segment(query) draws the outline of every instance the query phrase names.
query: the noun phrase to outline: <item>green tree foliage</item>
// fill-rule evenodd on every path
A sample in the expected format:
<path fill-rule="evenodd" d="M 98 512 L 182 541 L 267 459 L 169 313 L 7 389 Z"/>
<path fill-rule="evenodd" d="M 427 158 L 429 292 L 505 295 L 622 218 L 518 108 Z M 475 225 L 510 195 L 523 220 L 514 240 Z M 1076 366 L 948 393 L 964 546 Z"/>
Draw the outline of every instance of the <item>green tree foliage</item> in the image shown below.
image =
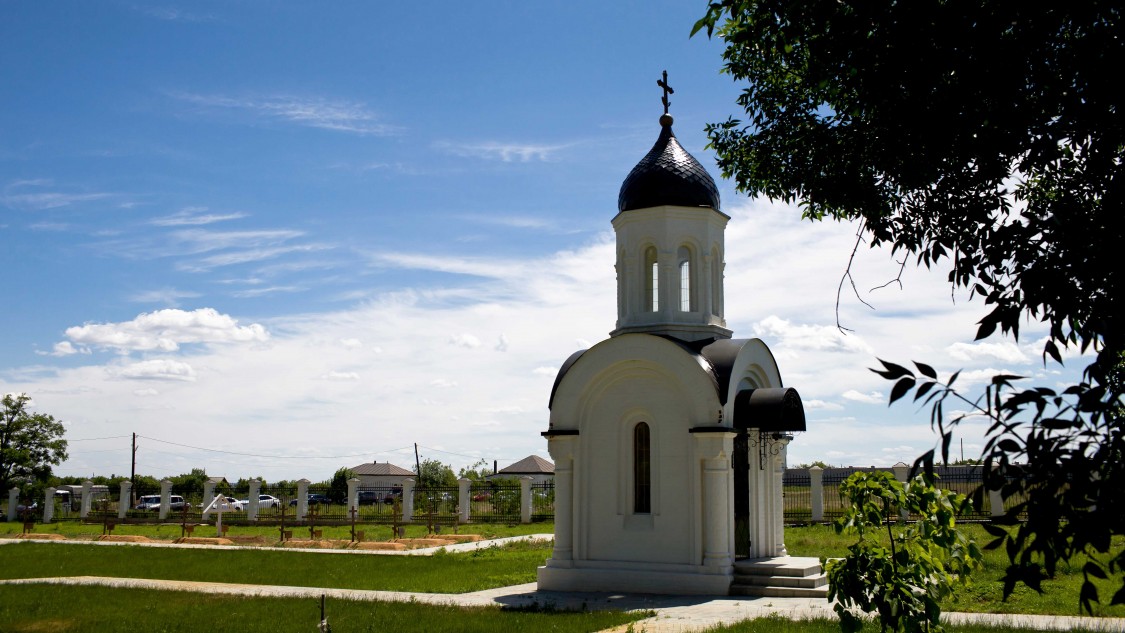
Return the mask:
<path fill-rule="evenodd" d="M 197 499 L 202 499 L 204 484 L 209 477 L 204 469 L 198 468 L 193 468 L 190 472 L 174 476 L 169 478 L 172 482 L 173 490 L 186 498 Z"/>
<path fill-rule="evenodd" d="M 355 477 L 354 471 L 346 467 L 342 467 L 335 472 L 329 483 L 329 490 L 328 494 L 329 498 L 336 502 L 345 502 L 347 499 L 348 486 L 347 481 Z"/>
<path fill-rule="evenodd" d="M 890 471 L 855 472 L 840 485 L 840 493 L 849 503 L 842 518 L 834 524 L 837 533 L 855 533 L 859 537 L 845 558 L 829 560 L 826 565 L 829 582 L 829 600 L 836 600 L 835 607 L 845 631 L 858 631 L 863 625 L 848 609 L 856 607 L 867 613 L 877 612 L 883 631 L 914 633 L 923 631 L 941 633 L 939 601 L 959 586 L 968 584 L 970 572 L 980 566 L 982 555 L 977 545 L 956 530 L 955 519 L 967 501 L 964 496 L 937 488 L 927 476 L 920 475 L 905 485 L 896 480 Z M 895 524 L 903 509 L 913 515 L 913 523 Z"/>
<path fill-rule="evenodd" d="M 1123 293 L 1119 249 L 1125 238 L 1123 221 L 1125 129 L 1117 69 L 1125 63 L 1125 40 L 1119 3 L 1097 0 L 1075 3 L 1027 3 L 1008 0 L 921 3 L 878 0 L 874 2 L 723 0 L 711 3 L 695 29 L 724 39 L 724 71 L 746 84 L 737 102 L 747 115 L 706 127 L 721 169 L 744 192 L 800 204 L 805 219 L 857 220 L 860 241 L 889 246 L 903 263 L 946 268 L 952 287 L 984 300 L 990 311 L 978 324 L 976 336 L 1008 335 L 1017 339 L 1025 319 L 1046 325 L 1043 360 L 1062 364 L 1064 350 L 1095 352 L 1078 383 L 1061 387 L 1020 386 L 1016 376 L 997 375 L 983 393 L 965 395 L 928 365 L 916 362 L 917 372 L 887 361 L 877 373 L 894 382 L 892 402 L 910 393 L 931 406 L 931 423 L 942 437 L 941 460 L 947 462 L 952 429 L 963 416 L 945 417 L 947 400 L 992 420 L 983 454 L 987 488 L 1026 500 L 1010 510 L 1011 527 L 989 546 L 1004 546 L 1011 559 L 1005 590 L 1022 581 L 1035 588 L 1062 561 L 1082 552 L 1092 557 L 1081 599 L 1086 609 L 1098 595 L 1090 578 L 1122 573 L 1125 559 L 1107 555 L 1111 535 L 1125 532 L 1125 445 L 1121 381 L 1114 379 L 1125 344 Z M 1125 604 L 1125 583 L 1111 601 Z M 935 459 L 932 451 L 918 461 L 928 467 Z"/>
<path fill-rule="evenodd" d="M 492 470 L 489 468 L 486 460 L 481 459 L 470 466 L 460 469 L 457 475 L 457 479 L 467 478 L 473 481 L 484 480 L 488 475 L 492 474 Z"/>
<path fill-rule="evenodd" d="M 63 424 L 50 415 L 30 412 L 31 398 L 25 394 L 6 394 L 0 402 L 0 474 L 0 490 L 5 494 L 14 486 L 25 486 L 32 483 L 40 485 L 50 479 L 52 466 L 59 464 L 67 458 L 67 441 L 63 438 L 65 431 Z"/>
<path fill-rule="evenodd" d="M 426 488 L 456 486 L 457 478 L 451 467 L 435 459 L 423 459 L 420 463 L 421 470 L 419 473 L 417 466 L 415 469 L 417 476 L 417 488 Z"/>

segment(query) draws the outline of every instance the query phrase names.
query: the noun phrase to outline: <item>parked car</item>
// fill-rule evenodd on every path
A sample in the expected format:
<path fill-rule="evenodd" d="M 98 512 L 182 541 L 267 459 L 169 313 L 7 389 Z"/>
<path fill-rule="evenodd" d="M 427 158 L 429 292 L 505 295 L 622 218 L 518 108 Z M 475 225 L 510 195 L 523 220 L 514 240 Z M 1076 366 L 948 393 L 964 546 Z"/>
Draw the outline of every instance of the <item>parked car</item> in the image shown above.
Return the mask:
<path fill-rule="evenodd" d="M 332 500 L 325 495 L 317 493 L 309 493 L 307 496 L 307 502 L 308 506 L 312 506 L 332 503 Z M 295 507 L 299 504 L 297 499 L 294 499 L 289 502 L 289 507 Z"/>
<path fill-rule="evenodd" d="M 135 510 L 148 511 L 159 511 L 161 504 L 161 495 L 144 495 L 139 498 L 137 503 L 134 507 Z M 171 511 L 180 511 L 191 506 L 179 495 L 170 495 L 169 500 L 169 507 Z"/>
<path fill-rule="evenodd" d="M 382 501 L 383 493 L 379 491 L 371 490 L 359 490 L 357 493 L 357 501 L 358 505 L 373 505 Z"/>
<path fill-rule="evenodd" d="M 281 501 L 277 498 L 271 495 L 265 494 L 259 494 L 259 509 L 272 508 L 281 508 Z"/>
<path fill-rule="evenodd" d="M 246 504 L 244 501 L 233 498 L 228 496 L 229 497 L 225 497 L 225 502 L 228 507 L 227 508 L 228 511 L 244 511 L 246 508 Z"/>

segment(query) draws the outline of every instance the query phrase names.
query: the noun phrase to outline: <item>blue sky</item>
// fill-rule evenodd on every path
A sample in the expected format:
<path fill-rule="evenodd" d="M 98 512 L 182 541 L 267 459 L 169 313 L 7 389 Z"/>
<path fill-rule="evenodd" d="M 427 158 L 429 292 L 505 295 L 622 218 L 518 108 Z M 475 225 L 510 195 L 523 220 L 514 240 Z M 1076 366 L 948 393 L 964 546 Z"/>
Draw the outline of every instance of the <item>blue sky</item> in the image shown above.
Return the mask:
<path fill-rule="evenodd" d="M 427 456 L 461 466 L 482 458 L 502 465 L 545 450 L 546 404 L 555 370 L 572 351 L 605 338 L 616 320 L 611 220 L 621 180 L 656 140 L 661 104 L 655 79 L 668 70 L 678 139 L 717 177 L 702 126 L 734 114 L 739 87 L 720 73 L 722 43 L 687 36 L 705 3 L 666 2 L 308 3 L 284 2 L 4 2 L 0 6 L 0 230 L 5 309 L 0 316 L 0 390 L 30 393 L 38 409 L 64 420 L 73 443 L 61 474 L 128 472 L 130 432 L 142 434 L 139 471 L 164 477 L 204 466 L 212 475 L 322 479 L 339 467 L 374 460 L 410 465 L 415 441 Z M 1055 380 L 1038 360 L 1034 326 L 1019 341 L 971 342 L 983 305 L 950 295 L 943 275 L 908 270 L 903 289 L 868 290 L 894 277 L 898 267 L 887 253 L 864 251 L 854 271 L 868 308 L 846 295 L 839 318 L 853 333 L 836 330 L 836 289 L 855 238 L 852 225 L 802 223 L 795 208 L 736 195 L 730 181 L 718 180 L 727 215 L 727 320 L 738 337 L 760 336 L 776 352 L 783 378 L 805 398 L 810 429 L 790 447 L 790 461 L 891 464 L 932 446 L 924 411 L 885 404 L 888 385 L 869 371 L 876 355 L 901 362 L 925 359 L 947 372 L 964 367 L 967 381 L 991 368 Z M 980 425 L 965 424 L 966 452 L 979 447 Z"/>

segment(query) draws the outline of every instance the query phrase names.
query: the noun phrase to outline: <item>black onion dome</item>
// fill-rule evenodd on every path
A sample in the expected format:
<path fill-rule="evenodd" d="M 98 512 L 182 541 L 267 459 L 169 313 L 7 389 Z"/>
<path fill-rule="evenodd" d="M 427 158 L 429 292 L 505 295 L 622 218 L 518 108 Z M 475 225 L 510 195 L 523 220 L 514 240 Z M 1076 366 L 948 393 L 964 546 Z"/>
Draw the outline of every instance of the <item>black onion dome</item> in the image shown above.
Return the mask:
<path fill-rule="evenodd" d="M 620 212 L 665 205 L 692 207 L 707 207 L 720 210 L 719 192 L 714 181 L 701 164 L 680 145 L 671 129 L 672 117 L 665 114 L 661 119 L 662 130 L 656 143 L 647 155 L 636 165 L 623 182 L 619 194 L 618 208 Z"/>

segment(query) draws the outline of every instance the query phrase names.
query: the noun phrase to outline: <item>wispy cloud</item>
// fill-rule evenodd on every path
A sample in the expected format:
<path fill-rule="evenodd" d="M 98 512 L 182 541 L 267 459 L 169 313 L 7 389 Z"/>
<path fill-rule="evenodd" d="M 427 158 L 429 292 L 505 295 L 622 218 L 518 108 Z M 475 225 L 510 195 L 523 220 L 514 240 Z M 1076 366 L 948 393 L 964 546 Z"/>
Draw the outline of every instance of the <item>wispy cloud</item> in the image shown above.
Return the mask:
<path fill-rule="evenodd" d="M 511 278 L 520 274 L 518 270 L 513 268 L 507 260 L 467 257 L 447 257 L 408 253 L 380 253 L 373 256 L 375 264 L 399 268 L 462 274 L 499 279 Z"/>
<path fill-rule="evenodd" d="M 231 292 L 231 296 L 238 298 L 251 298 L 280 293 L 286 293 L 303 292 L 306 288 L 299 286 L 290 285 L 288 286 L 275 286 L 242 290 Z"/>
<path fill-rule="evenodd" d="M 254 116 L 303 126 L 369 136 L 389 136 L 402 132 L 400 127 L 379 122 L 376 114 L 367 108 L 365 103 L 319 97 L 302 97 L 287 95 L 244 96 L 238 97 L 189 93 L 173 93 L 171 97 L 207 110 L 239 112 Z"/>
<path fill-rule="evenodd" d="M 436 149 L 452 154 L 456 156 L 478 158 L 489 160 L 499 160 L 503 162 L 517 162 L 548 161 L 552 159 L 556 153 L 571 146 L 571 144 L 555 144 L 507 143 L 492 141 L 488 141 L 476 143 L 457 143 L 446 141 L 441 141 L 434 144 Z"/>
<path fill-rule="evenodd" d="M 156 289 L 135 294 L 129 298 L 130 300 L 137 303 L 156 303 L 165 305 L 171 307 L 179 307 L 181 299 L 188 299 L 197 298 L 202 295 L 198 292 L 178 290 L 174 288 L 166 287 L 167 288 Z"/>
<path fill-rule="evenodd" d="M 16 181 L 9 183 L 0 196 L 0 203 L 7 207 L 15 209 L 39 211 L 68 206 L 85 202 L 110 198 L 113 194 L 105 192 L 69 192 L 57 190 L 47 191 L 41 189 L 48 187 L 53 187 L 53 182 L 47 179 L 33 179 Z"/>
<path fill-rule="evenodd" d="M 140 5 L 133 5 L 133 9 L 147 16 L 157 19 L 167 21 L 198 22 L 210 22 L 216 19 L 213 15 L 185 11 L 177 7 L 165 6 L 154 6 L 142 4 Z"/>
<path fill-rule="evenodd" d="M 317 251 L 331 248 L 324 245 L 290 245 L 264 248 L 237 250 L 205 257 L 195 262 L 182 262 L 175 267 L 180 270 L 188 272 L 204 272 L 221 267 L 273 259 L 287 254 Z"/>
<path fill-rule="evenodd" d="M 154 219 L 149 223 L 156 226 L 196 226 L 243 218 L 248 214 L 238 212 L 224 214 L 206 213 L 208 207 L 188 207 L 171 215 Z"/>

